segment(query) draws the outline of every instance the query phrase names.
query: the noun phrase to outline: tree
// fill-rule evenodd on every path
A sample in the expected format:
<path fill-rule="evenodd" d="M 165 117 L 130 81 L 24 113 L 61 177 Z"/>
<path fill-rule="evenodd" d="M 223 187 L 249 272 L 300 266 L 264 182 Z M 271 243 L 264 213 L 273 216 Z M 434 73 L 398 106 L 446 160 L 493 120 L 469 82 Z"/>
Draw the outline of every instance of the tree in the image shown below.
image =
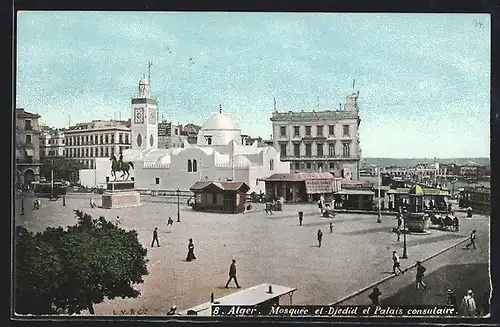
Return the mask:
<path fill-rule="evenodd" d="M 83 165 L 76 161 L 72 160 L 62 157 L 55 157 L 51 158 L 43 159 L 40 169 L 40 175 L 44 177 L 49 181 L 51 177 L 51 171 L 53 168 L 54 177 L 68 181 L 73 179 L 76 181 L 78 178 L 78 171 L 83 168 Z"/>
<path fill-rule="evenodd" d="M 59 229 L 48 229 L 34 238 L 48 247 L 56 249 L 57 257 L 62 266 L 62 274 L 58 276 L 60 283 L 52 283 L 47 287 L 51 290 L 42 294 L 48 294 L 42 299 L 46 301 L 50 298 L 50 304 L 44 303 L 45 310 L 52 305 L 69 313 L 78 313 L 87 308 L 92 315 L 94 313 L 93 305 L 101 302 L 105 299 L 136 297 L 141 293 L 132 286 L 144 282 L 142 277 L 148 274 L 146 263 L 147 250 L 140 244 L 135 230 L 129 231 L 118 228 L 103 217 L 96 219 L 80 211 L 75 211 L 78 221 L 76 225 L 68 227 L 66 231 Z M 42 277 L 21 274 L 21 278 L 16 282 L 29 285 L 28 290 L 22 289 L 27 294 L 32 291 L 33 283 L 28 278 L 34 279 Z M 26 262 L 28 257 L 16 254 L 16 259 Z M 50 267 L 40 267 L 39 275 L 48 274 L 42 270 Z M 21 249 L 26 252 L 29 245 Z"/>

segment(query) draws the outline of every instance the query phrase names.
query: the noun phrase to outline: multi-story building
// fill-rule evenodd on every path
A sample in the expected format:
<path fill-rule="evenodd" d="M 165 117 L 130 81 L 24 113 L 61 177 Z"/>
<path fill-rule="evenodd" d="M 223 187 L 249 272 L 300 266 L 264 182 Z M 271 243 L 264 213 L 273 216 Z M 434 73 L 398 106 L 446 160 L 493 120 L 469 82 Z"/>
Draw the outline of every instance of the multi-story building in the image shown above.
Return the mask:
<path fill-rule="evenodd" d="M 95 158 L 101 158 L 110 157 L 114 154 L 118 154 L 122 151 L 131 147 L 131 136 L 130 121 L 109 120 L 111 121 L 95 120 L 94 121 L 85 123 L 79 123 L 66 130 L 64 134 L 65 138 L 65 157 L 77 161 L 90 169 L 95 168 Z"/>
<path fill-rule="evenodd" d="M 65 139 L 64 130 L 56 129 L 52 128 L 48 126 L 41 126 L 40 137 L 40 158 L 55 157 L 63 157 L 65 154 Z"/>
<path fill-rule="evenodd" d="M 16 108 L 16 185 L 18 189 L 23 185 L 29 186 L 33 181 L 39 181 L 40 169 L 40 153 L 39 140 L 40 134 L 39 121 L 40 115 L 25 111 L 23 108 Z"/>
<path fill-rule="evenodd" d="M 361 121 L 358 114 L 358 100 L 359 92 L 348 95 L 342 110 L 333 110 L 305 112 L 291 112 L 281 113 L 276 111 L 272 114 L 273 134 L 273 146 L 280 152 L 281 160 L 290 162 L 290 171 L 304 171 L 311 172 L 328 171 L 338 176 L 349 179 L 359 179 L 359 169 L 361 153 L 358 130 Z"/>
<path fill-rule="evenodd" d="M 192 124 L 180 125 L 182 124 L 176 125 L 171 122 L 163 121 L 158 124 L 158 148 L 169 148 L 182 147 L 185 141 L 190 144 L 196 144 L 198 132 L 202 127 L 197 125 Z"/>

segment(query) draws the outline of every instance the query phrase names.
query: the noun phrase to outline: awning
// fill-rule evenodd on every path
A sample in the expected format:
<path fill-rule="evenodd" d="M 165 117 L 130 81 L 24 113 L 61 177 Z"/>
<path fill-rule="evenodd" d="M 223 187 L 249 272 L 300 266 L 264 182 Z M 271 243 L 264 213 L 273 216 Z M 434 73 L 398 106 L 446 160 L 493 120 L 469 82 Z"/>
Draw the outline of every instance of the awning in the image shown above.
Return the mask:
<path fill-rule="evenodd" d="M 33 157 L 34 155 L 34 150 L 32 149 L 26 149 L 26 155 L 29 156 Z"/>

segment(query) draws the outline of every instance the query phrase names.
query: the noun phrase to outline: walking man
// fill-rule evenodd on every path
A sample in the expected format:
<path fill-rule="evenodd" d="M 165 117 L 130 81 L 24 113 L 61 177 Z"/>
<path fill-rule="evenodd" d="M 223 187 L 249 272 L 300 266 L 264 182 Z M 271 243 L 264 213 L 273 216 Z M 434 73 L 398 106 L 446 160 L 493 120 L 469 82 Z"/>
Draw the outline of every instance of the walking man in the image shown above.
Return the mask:
<path fill-rule="evenodd" d="M 426 268 L 422 266 L 420 261 L 417 261 L 416 266 L 417 270 L 416 277 L 416 286 L 417 290 L 419 290 L 421 284 L 424 288 L 425 290 L 426 286 L 423 282 L 423 279 Z"/>
<path fill-rule="evenodd" d="M 160 247 L 158 237 L 158 229 L 156 226 L 153 233 L 153 239 L 151 245 L 151 247 L 154 247 L 154 242 L 156 241 L 157 246 Z"/>
<path fill-rule="evenodd" d="M 471 245 L 475 251 L 476 247 L 476 241 L 475 243 L 476 237 L 476 230 L 474 230 L 476 229 L 472 230 L 470 237 L 470 241 L 469 242 L 466 246 L 466 250 L 467 248 L 468 250 Z"/>
<path fill-rule="evenodd" d="M 331 221 L 329 224 L 330 232 L 331 235 L 333 232 L 333 224 Z"/>
<path fill-rule="evenodd" d="M 115 221 L 115 225 L 118 229 L 120 225 L 121 224 L 120 219 L 120 218 L 121 217 L 117 216 Z"/>
<path fill-rule="evenodd" d="M 317 235 L 318 242 L 318 246 L 319 248 L 321 247 L 323 234 L 321 230 L 318 230 Z"/>
<path fill-rule="evenodd" d="M 173 219 L 170 217 L 169 216 L 167 223 L 168 228 L 169 226 L 169 231 L 171 232 L 172 227 L 173 223 Z"/>
<path fill-rule="evenodd" d="M 397 236 L 397 242 L 400 242 L 401 231 L 398 227 L 395 232 L 396 232 Z"/>
<path fill-rule="evenodd" d="M 299 212 L 299 226 L 302 226 L 303 218 L 303 212 Z"/>
<path fill-rule="evenodd" d="M 228 288 L 229 284 L 232 281 L 230 280 L 234 280 L 235 284 L 236 284 L 237 288 L 241 288 L 240 287 L 237 280 L 236 273 L 236 264 L 235 266 L 236 260 L 232 258 L 232 262 L 229 269 L 229 278 L 225 286 L 225 288 Z"/>
<path fill-rule="evenodd" d="M 398 256 L 396 251 L 393 251 L 392 259 L 393 261 L 393 274 L 397 274 L 396 269 L 397 269 L 402 273 L 400 274 L 404 274 L 404 271 L 401 270 L 400 265 L 400 260 L 399 256 Z"/>
<path fill-rule="evenodd" d="M 373 288 L 372 294 L 371 292 L 369 295 L 370 300 L 371 299 L 373 307 L 374 306 L 378 306 L 379 304 L 379 298 L 381 294 L 381 293 L 378 288 L 378 287 Z"/>
<path fill-rule="evenodd" d="M 449 306 L 452 306 L 455 310 L 456 313 L 458 308 L 457 305 L 457 301 L 456 296 L 452 290 L 450 289 L 448 289 L 447 294 L 447 300 L 446 304 Z"/>
<path fill-rule="evenodd" d="M 466 316 L 476 316 L 477 312 L 476 304 L 472 290 L 468 290 L 467 294 L 464 297 L 462 301 L 462 305 L 463 315 Z"/>

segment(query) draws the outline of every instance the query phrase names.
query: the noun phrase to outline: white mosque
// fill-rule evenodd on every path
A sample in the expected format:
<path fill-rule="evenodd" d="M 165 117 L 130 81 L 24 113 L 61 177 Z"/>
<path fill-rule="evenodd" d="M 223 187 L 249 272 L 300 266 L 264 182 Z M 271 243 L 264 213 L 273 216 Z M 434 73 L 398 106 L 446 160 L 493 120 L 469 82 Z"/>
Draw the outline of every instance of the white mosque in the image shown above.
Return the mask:
<path fill-rule="evenodd" d="M 178 189 L 186 191 L 197 181 L 232 181 L 245 182 L 250 188 L 250 192 L 265 193 L 265 186 L 262 180 L 276 173 L 290 173 L 289 163 L 281 162 L 279 154 L 272 146 L 259 147 L 255 141 L 253 145 L 245 145 L 239 126 L 233 119 L 220 110 L 206 121 L 199 132 L 196 146 L 185 142 L 182 148 L 158 149 L 157 144 L 158 125 L 157 101 L 150 93 L 148 81 L 143 77 L 139 83 L 139 96 L 132 99 L 132 115 L 131 126 L 132 148 L 123 151 L 123 160 L 133 162 L 134 168 L 129 172 L 135 181 L 135 187 L 139 190 L 174 190 Z M 81 183 L 87 186 L 105 185 L 107 177 L 111 181 L 111 161 L 106 158 L 100 158 L 96 163 L 96 169 L 81 171 L 80 175 Z"/>

